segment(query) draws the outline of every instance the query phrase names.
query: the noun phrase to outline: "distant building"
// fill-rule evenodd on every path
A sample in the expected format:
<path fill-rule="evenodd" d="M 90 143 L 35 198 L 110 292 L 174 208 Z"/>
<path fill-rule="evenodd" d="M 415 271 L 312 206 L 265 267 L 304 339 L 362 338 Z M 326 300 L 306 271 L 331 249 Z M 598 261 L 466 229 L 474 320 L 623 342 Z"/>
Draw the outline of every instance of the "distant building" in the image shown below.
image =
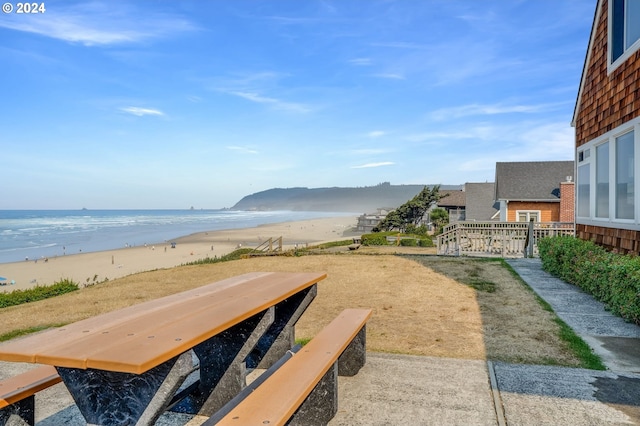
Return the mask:
<path fill-rule="evenodd" d="M 574 186 L 573 182 L 574 166 L 574 161 L 539 161 L 535 162 L 496 162 L 495 195 L 495 201 L 499 203 L 500 215 L 500 221 L 513 222 L 527 222 L 532 219 L 536 222 L 574 222 Z"/>
<path fill-rule="evenodd" d="M 465 220 L 480 222 L 495 221 L 499 221 L 499 203 L 496 203 L 494 198 L 495 194 L 495 183 L 490 182 L 484 183 L 465 183 L 466 202 L 465 211 Z"/>
<path fill-rule="evenodd" d="M 357 230 L 358 232 L 367 233 L 371 233 L 376 226 L 381 222 L 392 209 L 383 208 L 379 208 L 376 213 L 364 214 L 358 217 Z"/>
<path fill-rule="evenodd" d="M 449 223 L 453 223 L 465 220 L 466 195 L 464 190 L 442 190 L 438 192 L 443 196 L 438 202 L 435 207 L 442 208 L 446 210 L 449 216 Z"/>

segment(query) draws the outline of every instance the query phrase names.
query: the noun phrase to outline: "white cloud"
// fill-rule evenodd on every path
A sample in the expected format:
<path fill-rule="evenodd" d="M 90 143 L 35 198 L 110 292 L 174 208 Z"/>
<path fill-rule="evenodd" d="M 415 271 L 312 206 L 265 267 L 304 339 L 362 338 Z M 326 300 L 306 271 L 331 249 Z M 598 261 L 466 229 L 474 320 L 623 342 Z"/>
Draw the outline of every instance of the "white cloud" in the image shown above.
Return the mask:
<path fill-rule="evenodd" d="M 372 131 L 367 134 L 367 136 L 370 138 L 378 138 L 383 136 L 386 135 L 386 132 L 382 131 Z"/>
<path fill-rule="evenodd" d="M 181 17 L 158 14 L 148 14 L 136 7 L 121 4 L 116 5 L 108 3 L 91 2 L 85 4 L 68 7 L 49 8 L 45 14 L 39 15 L 30 15 L 29 19 L 11 20 L 0 19 L 0 27 L 36 34 L 65 41 L 79 43 L 89 46 L 134 43 L 160 37 L 170 36 L 179 32 L 196 30 L 195 26 Z"/>
<path fill-rule="evenodd" d="M 472 131 L 461 132 L 455 131 L 449 132 L 427 132 L 409 135 L 405 137 L 405 140 L 416 143 L 427 142 L 437 142 L 441 140 L 447 140 L 470 139 L 478 136 Z"/>
<path fill-rule="evenodd" d="M 256 103 L 264 104 L 268 104 L 272 106 L 277 109 L 295 112 L 305 113 L 310 111 L 310 109 L 302 104 L 292 103 L 284 101 L 274 98 L 266 97 L 256 93 L 243 91 L 233 91 L 228 93 Z"/>
<path fill-rule="evenodd" d="M 516 105 L 494 104 L 471 104 L 456 107 L 439 109 L 430 113 L 429 116 L 435 120 L 442 120 L 454 118 L 459 118 L 467 116 L 488 115 L 492 115 L 516 113 L 521 113 L 525 114 L 536 113 L 549 109 L 552 105 L 547 104 L 533 105 Z"/>
<path fill-rule="evenodd" d="M 521 140 L 526 148 L 525 155 L 535 159 L 546 160 L 569 160 L 574 158 L 575 140 L 575 136 L 574 129 L 567 123 L 548 123 L 540 125 L 534 126 L 527 129 L 522 133 Z M 524 157 L 518 161 L 527 161 Z"/>
<path fill-rule="evenodd" d="M 355 58 L 348 61 L 350 64 L 358 66 L 367 66 L 372 65 L 372 60 L 369 58 Z"/>
<path fill-rule="evenodd" d="M 396 163 L 392 162 L 377 162 L 375 163 L 369 163 L 361 165 L 351 167 L 352 169 L 371 168 L 381 167 L 386 166 L 394 165 Z"/>
<path fill-rule="evenodd" d="M 227 146 L 227 149 L 240 152 L 251 154 L 258 154 L 259 152 L 255 150 L 246 147 L 234 146 Z"/>
<path fill-rule="evenodd" d="M 162 111 L 155 109 L 135 107 L 124 107 L 119 109 L 121 110 L 121 111 L 138 116 L 144 116 L 148 115 L 157 116 L 163 116 L 165 115 Z"/>
<path fill-rule="evenodd" d="M 379 73 L 377 74 L 373 74 L 374 77 L 386 79 L 399 80 L 405 80 L 405 78 L 403 75 L 394 73 Z"/>
<path fill-rule="evenodd" d="M 364 155 L 368 156 L 385 154 L 390 152 L 392 151 L 388 149 L 376 148 L 366 148 L 362 149 L 356 149 L 349 151 L 349 154 L 362 156 Z"/>

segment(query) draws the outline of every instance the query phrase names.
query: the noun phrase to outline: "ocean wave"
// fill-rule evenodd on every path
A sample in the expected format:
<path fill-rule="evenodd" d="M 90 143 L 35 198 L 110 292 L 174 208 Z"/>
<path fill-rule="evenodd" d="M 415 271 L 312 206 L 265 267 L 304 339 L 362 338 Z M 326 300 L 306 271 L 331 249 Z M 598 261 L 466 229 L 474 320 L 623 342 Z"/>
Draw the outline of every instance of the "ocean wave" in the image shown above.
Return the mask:
<path fill-rule="evenodd" d="M 0 253 L 6 253 L 20 251 L 49 248 L 58 246 L 54 243 L 49 243 L 51 244 L 37 244 L 31 245 L 24 247 L 16 247 L 0 248 Z"/>
<path fill-rule="evenodd" d="M 85 212 L 63 211 L 22 212 L 8 211 L 0 211 L 1 226 L 0 233 L 0 263 L 22 260 L 17 252 L 32 258 L 49 257 L 63 254 L 63 246 L 66 253 L 99 251 L 119 248 L 130 245 L 152 244 L 199 232 L 253 227 L 265 224 L 339 215 L 339 213 L 274 211 L 265 212 L 216 210 L 202 211 L 169 210 L 165 211 L 148 210 L 142 211 L 89 211 Z"/>

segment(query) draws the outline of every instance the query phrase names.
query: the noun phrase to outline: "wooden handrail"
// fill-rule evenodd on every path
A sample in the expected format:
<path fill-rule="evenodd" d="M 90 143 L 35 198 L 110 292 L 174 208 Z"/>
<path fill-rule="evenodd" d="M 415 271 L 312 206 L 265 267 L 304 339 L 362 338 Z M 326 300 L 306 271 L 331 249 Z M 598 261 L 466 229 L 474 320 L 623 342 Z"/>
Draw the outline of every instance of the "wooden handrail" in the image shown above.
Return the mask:
<path fill-rule="evenodd" d="M 444 228 L 443 233 L 437 237 L 437 253 L 443 255 L 476 255 L 514 257 L 522 257 L 529 242 L 527 238 L 530 222 L 457 222 Z M 529 250 L 529 256 L 535 256 L 537 252 L 536 240 L 545 236 L 564 235 L 574 235 L 575 228 L 573 223 L 561 222 L 533 222 L 533 228 L 530 232 L 533 243 Z"/>

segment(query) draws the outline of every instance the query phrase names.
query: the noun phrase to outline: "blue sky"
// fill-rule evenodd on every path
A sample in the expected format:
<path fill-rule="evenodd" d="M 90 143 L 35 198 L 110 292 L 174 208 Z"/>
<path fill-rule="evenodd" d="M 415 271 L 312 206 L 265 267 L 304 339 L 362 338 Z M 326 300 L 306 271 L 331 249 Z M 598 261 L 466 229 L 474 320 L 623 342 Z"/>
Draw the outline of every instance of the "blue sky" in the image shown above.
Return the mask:
<path fill-rule="evenodd" d="M 493 181 L 496 161 L 573 160 L 574 131 L 570 124 L 597 0 L 361 0 L 73 1 L 46 1 L 44 14 L 0 13 L 0 209 L 135 208 L 228 208 L 245 195 L 275 187 L 369 186 L 388 181 L 394 184 L 453 184 Z"/>

